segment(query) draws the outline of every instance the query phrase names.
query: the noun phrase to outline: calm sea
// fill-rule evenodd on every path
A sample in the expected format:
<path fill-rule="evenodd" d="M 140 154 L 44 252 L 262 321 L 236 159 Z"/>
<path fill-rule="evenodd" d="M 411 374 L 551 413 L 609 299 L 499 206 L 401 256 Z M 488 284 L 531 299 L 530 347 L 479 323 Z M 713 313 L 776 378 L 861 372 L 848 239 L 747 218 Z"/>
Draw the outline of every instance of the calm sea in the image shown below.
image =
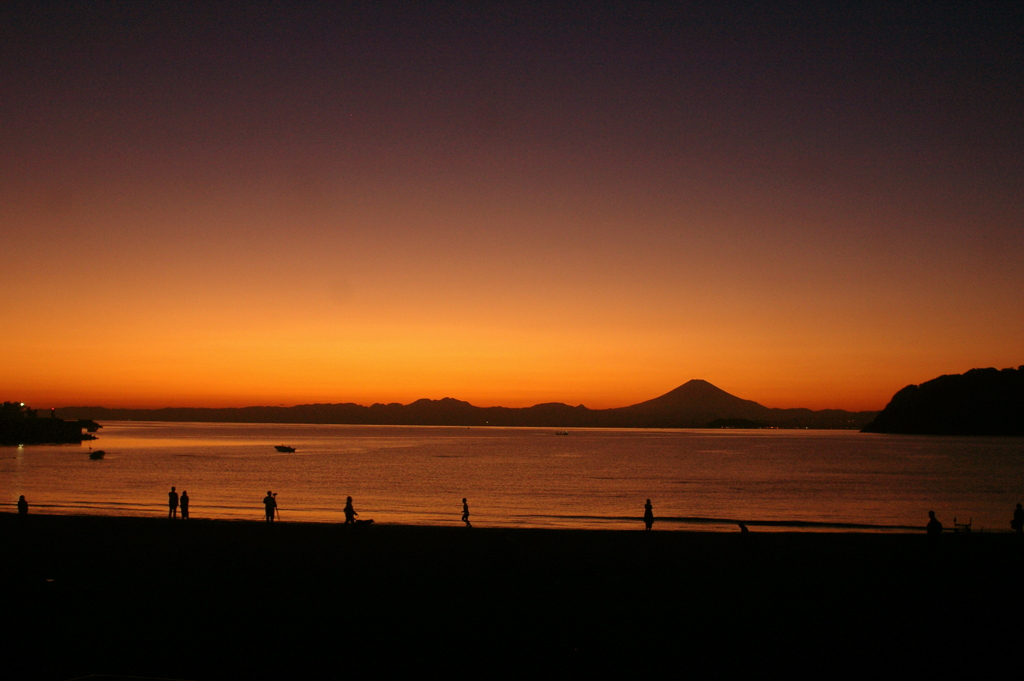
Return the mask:
<path fill-rule="evenodd" d="M 876 435 L 842 431 L 719 430 L 572 430 L 566 436 L 545 428 L 481 428 L 131 422 L 105 422 L 99 440 L 81 445 L 0 447 L 0 501 L 7 512 L 24 493 L 34 513 L 163 516 L 170 485 L 189 492 L 192 517 L 261 520 L 266 490 L 277 491 L 282 520 L 341 522 L 345 497 L 351 495 L 361 518 L 383 523 L 460 525 L 461 498 L 468 497 L 474 526 L 593 528 L 639 528 L 645 499 L 651 498 L 658 521 L 654 529 L 735 529 L 739 519 L 763 529 L 897 530 L 922 527 L 932 509 L 947 527 L 971 520 L 974 530 L 1007 531 L 1015 503 L 1024 500 L 1024 440 L 1017 438 L 962 438 Z M 89 460 L 89 446 L 107 451 L 104 460 Z M 296 453 L 276 453 L 277 443 L 296 447 Z"/>

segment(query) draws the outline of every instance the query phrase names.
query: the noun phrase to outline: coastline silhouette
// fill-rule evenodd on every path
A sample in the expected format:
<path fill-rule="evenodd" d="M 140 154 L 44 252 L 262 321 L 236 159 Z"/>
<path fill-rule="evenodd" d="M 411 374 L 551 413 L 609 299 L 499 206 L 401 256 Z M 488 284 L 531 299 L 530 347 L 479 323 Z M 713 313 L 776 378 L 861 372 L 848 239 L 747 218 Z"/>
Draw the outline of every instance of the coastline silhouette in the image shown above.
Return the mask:
<path fill-rule="evenodd" d="M 651 530 L 654 522 L 654 517 L 652 504 L 650 499 L 647 499 L 644 508 L 645 508 L 643 518 L 647 532 Z"/>
<path fill-rule="evenodd" d="M 470 513 L 468 505 L 467 498 L 463 498 L 462 501 L 463 507 L 462 520 L 467 528 L 473 527 L 472 526 L 469 519 Z"/>
<path fill-rule="evenodd" d="M 173 486 L 168 494 L 169 518 L 176 518 L 179 504 L 179 497 L 175 490 L 176 488 Z"/>

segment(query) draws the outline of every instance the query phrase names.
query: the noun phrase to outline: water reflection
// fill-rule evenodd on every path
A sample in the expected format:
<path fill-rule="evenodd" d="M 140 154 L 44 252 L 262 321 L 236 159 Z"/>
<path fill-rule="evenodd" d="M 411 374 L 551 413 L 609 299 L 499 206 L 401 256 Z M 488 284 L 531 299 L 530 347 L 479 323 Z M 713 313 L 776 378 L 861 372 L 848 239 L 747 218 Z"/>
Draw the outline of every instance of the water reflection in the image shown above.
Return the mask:
<path fill-rule="evenodd" d="M 101 433 L 106 459 L 91 463 L 78 445 L 0 449 L 0 486 L 7 506 L 24 493 L 42 513 L 166 514 L 166 491 L 172 485 L 190 490 L 192 518 L 262 520 L 262 498 L 268 488 L 280 492 L 281 510 L 288 520 L 342 522 L 345 496 L 359 498 L 360 511 L 377 522 L 461 525 L 462 497 L 472 497 L 474 526 L 642 528 L 643 500 L 651 497 L 659 514 L 656 529 L 719 529 L 737 532 L 736 520 L 758 529 L 874 529 L 919 527 L 925 510 L 935 509 L 941 517 L 973 517 L 975 527 L 1003 531 L 1024 486 L 1024 442 L 1009 438 L 947 438 L 873 435 L 832 431 L 740 431 L 576 430 L 561 438 L 544 429 L 107 422 Z M 277 453 L 272 445 L 284 441 L 297 448 L 296 453 Z"/>

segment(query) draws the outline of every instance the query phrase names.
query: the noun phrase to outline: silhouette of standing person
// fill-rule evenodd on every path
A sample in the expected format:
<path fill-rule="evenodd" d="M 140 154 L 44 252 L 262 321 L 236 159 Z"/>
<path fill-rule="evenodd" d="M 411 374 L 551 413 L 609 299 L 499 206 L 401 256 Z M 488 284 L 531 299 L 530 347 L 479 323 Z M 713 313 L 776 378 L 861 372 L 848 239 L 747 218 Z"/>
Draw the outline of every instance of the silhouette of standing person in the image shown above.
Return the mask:
<path fill-rule="evenodd" d="M 1014 511 L 1013 518 L 1011 522 L 1011 526 L 1016 532 L 1018 535 L 1024 533 L 1024 510 L 1021 503 L 1018 503 Z"/>
<path fill-rule="evenodd" d="M 348 495 L 346 502 L 344 510 L 345 518 L 345 524 L 352 524 L 356 523 L 355 518 L 358 514 L 353 508 L 352 497 Z"/>
<path fill-rule="evenodd" d="M 652 528 L 654 520 L 653 508 L 650 499 L 647 499 L 645 505 L 645 509 L 643 518 L 647 531 L 650 531 Z"/>
<path fill-rule="evenodd" d="M 275 512 L 277 506 L 275 497 L 272 492 L 268 490 L 267 495 L 264 499 L 263 502 L 265 506 L 265 521 L 271 524 L 274 520 Z"/>
<path fill-rule="evenodd" d="M 179 504 L 179 497 L 173 486 L 168 494 L 169 514 L 169 518 L 176 518 Z"/>
<path fill-rule="evenodd" d="M 934 511 L 928 511 L 929 521 L 926 527 L 927 534 L 930 536 L 937 536 L 942 534 L 942 524 L 936 519 Z"/>
<path fill-rule="evenodd" d="M 28 504 L 26 500 L 24 495 L 20 495 L 17 504 L 18 512 L 20 517 L 24 517 L 28 515 Z M 1018 506 L 1019 509 L 1019 503 Z"/>
<path fill-rule="evenodd" d="M 470 515 L 467 499 L 463 498 L 462 500 L 463 506 L 462 520 L 465 524 L 466 527 L 472 527 L 469 519 Z"/>
<path fill-rule="evenodd" d="M 186 491 L 184 489 L 181 495 L 180 500 L 181 515 L 182 519 L 189 519 L 189 498 Z"/>

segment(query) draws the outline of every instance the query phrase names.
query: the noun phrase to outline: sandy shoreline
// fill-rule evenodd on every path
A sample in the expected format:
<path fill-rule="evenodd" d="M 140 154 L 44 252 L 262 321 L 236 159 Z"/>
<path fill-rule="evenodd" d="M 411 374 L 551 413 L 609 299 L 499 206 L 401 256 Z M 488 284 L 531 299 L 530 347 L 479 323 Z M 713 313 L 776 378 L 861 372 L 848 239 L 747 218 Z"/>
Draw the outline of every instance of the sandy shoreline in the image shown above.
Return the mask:
<path fill-rule="evenodd" d="M 947 535 L 934 542 L 922 534 L 834 533 L 751 533 L 509 529 L 383 525 L 353 527 L 316 523 L 281 523 L 88 516 L 0 516 L 0 529 L 8 552 L 1 571 L 10 594 L 2 628 L 17 678 L 60 679 L 102 673 L 186 679 L 271 678 L 335 678 L 349 674 L 382 675 L 432 670 L 497 677 L 536 673 L 588 676 L 622 673 L 740 675 L 769 669 L 840 674 L 895 665 L 904 671 L 945 670 L 955 664 L 994 664 L 1020 649 L 1016 623 L 1022 611 L 1021 580 L 1024 573 L 1024 542 L 1012 534 Z M 963 657 L 965 646 L 980 654 Z"/>
<path fill-rule="evenodd" d="M 872 524 L 864 523 L 797 520 L 767 520 L 715 517 L 689 516 L 672 517 L 658 516 L 654 527 L 660 531 L 720 532 L 737 533 L 741 522 L 752 530 L 767 532 L 781 532 L 801 531 L 835 533 L 846 532 L 871 532 L 905 534 L 919 534 L 924 526 Z M 536 517 L 565 522 L 579 521 L 606 523 L 604 527 L 597 525 L 574 527 L 504 523 L 476 519 L 475 527 L 482 529 L 533 529 L 578 531 L 631 531 L 643 528 L 643 518 L 639 516 L 617 516 L 549 515 Z M 155 520 L 166 518 L 166 504 L 153 504 L 153 508 L 141 512 L 134 510 L 111 512 L 92 509 L 86 511 L 78 507 L 41 504 L 32 504 L 33 515 L 81 517 L 134 518 Z M 253 507 L 246 517 L 211 517 L 193 512 L 192 521 L 236 522 L 247 523 L 262 521 L 264 511 L 262 507 Z M 412 523 L 388 520 L 376 521 L 375 525 L 387 525 L 432 528 L 462 527 L 460 519 L 455 517 L 446 523 L 430 522 Z M 327 519 L 294 519 L 297 515 L 288 510 L 287 524 L 334 525 L 341 523 L 344 517 L 340 511 Z M 16 503 L 0 504 L 0 513 L 16 513 Z M 982 532 L 1010 532 L 1010 530 L 989 530 L 981 528 Z"/>

